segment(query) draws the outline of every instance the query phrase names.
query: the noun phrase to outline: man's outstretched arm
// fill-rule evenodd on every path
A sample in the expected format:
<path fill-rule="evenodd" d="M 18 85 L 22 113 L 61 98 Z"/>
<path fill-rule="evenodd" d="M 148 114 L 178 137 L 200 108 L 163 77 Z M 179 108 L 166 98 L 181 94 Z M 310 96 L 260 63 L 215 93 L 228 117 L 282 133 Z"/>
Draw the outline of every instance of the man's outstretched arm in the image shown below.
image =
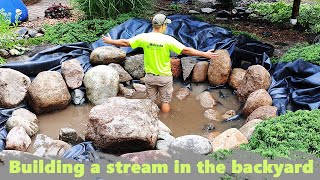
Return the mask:
<path fill-rule="evenodd" d="M 130 47 L 130 43 L 129 40 L 125 39 L 120 39 L 116 40 L 110 39 L 112 38 L 108 35 L 109 36 L 102 36 L 103 43 L 104 42 L 108 44 L 110 44 L 120 47 Z"/>
<path fill-rule="evenodd" d="M 204 57 L 208 59 L 210 59 L 220 56 L 217 54 L 210 51 L 212 50 L 210 50 L 206 52 L 200 51 L 190 47 L 186 47 L 182 50 L 182 54 L 188 55 L 191 56 L 199 56 Z"/>

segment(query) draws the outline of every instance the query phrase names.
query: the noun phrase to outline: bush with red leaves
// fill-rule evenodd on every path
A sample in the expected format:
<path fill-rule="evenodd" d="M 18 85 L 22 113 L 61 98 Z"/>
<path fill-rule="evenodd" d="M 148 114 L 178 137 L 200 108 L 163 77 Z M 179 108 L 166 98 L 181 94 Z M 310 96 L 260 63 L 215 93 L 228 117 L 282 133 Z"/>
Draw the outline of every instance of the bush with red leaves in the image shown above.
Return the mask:
<path fill-rule="evenodd" d="M 64 6 L 60 3 L 58 4 L 54 4 L 47 9 L 45 11 L 45 17 L 53 19 L 70 18 L 71 16 L 71 10 L 68 6 Z"/>

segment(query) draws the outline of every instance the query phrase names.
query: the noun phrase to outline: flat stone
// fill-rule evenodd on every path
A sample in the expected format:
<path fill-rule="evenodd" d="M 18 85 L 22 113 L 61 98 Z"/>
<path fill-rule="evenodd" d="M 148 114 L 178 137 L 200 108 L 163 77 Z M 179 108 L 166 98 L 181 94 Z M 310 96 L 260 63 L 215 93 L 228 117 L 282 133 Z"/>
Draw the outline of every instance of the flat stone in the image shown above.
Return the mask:
<path fill-rule="evenodd" d="M 209 8 L 201 8 L 201 12 L 204 13 L 210 14 L 211 13 L 215 11 L 215 9 Z"/>
<path fill-rule="evenodd" d="M 182 59 L 181 57 L 182 70 L 183 76 L 183 80 L 186 81 L 186 79 L 190 76 L 193 69 L 197 62 L 197 60 L 195 58 L 191 57 L 183 57 Z"/>
<path fill-rule="evenodd" d="M 213 150 L 213 152 L 224 149 L 226 150 L 230 150 L 236 148 L 238 148 L 242 143 L 247 144 L 248 142 L 247 138 L 238 130 L 236 128 L 232 128 L 225 131 L 216 137 L 211 142 Z"/>
<path fill-rule="evenodd" d="M 108 65 L 111 63 L 115 63 L 119 64 L 123 62 L 125 60 L 126 56 L 126 52 L 123 50 L 119 48 L 111 46 L 101 46 L 103 47 L 99 47 L 93 50 L 90 56 L 90 62 L 95 65 Z"/>
<path fill-rule="evenodd" d="M 67 85 L 70 89 L 74 89 L 79 88 L 82 84 L 82 83 L 84 76 L 84 72 L 83 68 L 80 63 L 77 59 L 73 59 L 65 61 L 61 64 L 61 72 L 65 80 Z"/>
<path fill-rule="evenodd" d="M 217 104 L 215 100 L 211 95 L 209 91 L 204 91 L 204 92 L 200 94 L 200 95 L 196 97 L 196 100 L 200 101 L 201 106 L 205 108 L 211 108 L 215 106 Z"/>
<path fill-rule="evenodd" d="M 208 139 L 201 136 L 195 135 L 185 135 L 187 136 L 182 136 L 177 138 L 171 143 L 170 148 L 170 149 L 175 150 L 181 149 L 183 150 L 190 151 L 194 153 L 201 154 L 210 154 L 208 153 L 212 152 L 212 147 Z"/>
<path fill-rule="evenodd" d="M 209 109 L 204 112 L 204 116 L 210 120 L 218 121 L 218 112 L 212 109 Z"/>
<path fill-rule="evenodd" d="M 187 88 L 180 88 L 176 94 L 176 98 L 180 99 L 178 100 L 183 100 L 187 98 L 190 94 L 190 90 Z"/>

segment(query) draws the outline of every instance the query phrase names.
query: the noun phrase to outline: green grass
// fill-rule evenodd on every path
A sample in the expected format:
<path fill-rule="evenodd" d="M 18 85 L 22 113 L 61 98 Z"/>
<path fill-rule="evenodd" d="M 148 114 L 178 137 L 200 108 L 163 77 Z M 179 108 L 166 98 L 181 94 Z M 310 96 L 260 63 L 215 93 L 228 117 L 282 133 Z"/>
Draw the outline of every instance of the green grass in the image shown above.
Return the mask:
<path fill-rule="evenodd" d="M 255 40 L 260 41 L 261 41 L 261 37 L 257 36 L 256 34 L 244 31 L 233 30 L 232 33 L 235 35 L 244 35 L 249 37 Z"/>
<path fill-rule="evenodd" d="M 273 59 L 273 63 L 280 62 L 291 62 L 296 60 L 300 58 L 304 59 L 305 61 L 310 62 L 315 64 L 320 65 L 320 43 L 315 44 L 311 45 L 310 45 L 306 43 L 302 44 L 298 44 L 295 46 L 291 48 L 281 57 L 277 59 Z"/>
<path fill-rule="evenodd" d="M 6 59 L 2 58 L 1 56 L 0 58 L 0 65 L 4 64 L 5 62 L 6 64 Z"/>
<path fill-rule="evenodd" d="M 288 157 L 291 155 L 291 151 L 298 151 L 313 154 L 320 158 L 320 117 L 320 109 L 311 111 L 303 110 L 299 110 L 295 112 L 288 112 L 284 115 L 272 118 L 259 124 L 256 128 L 249 142 L 249 144 L 241 145 L 241 148 L 247 150 L 255 152 L 267 157 L 273 158 L 278 157 Z"/>

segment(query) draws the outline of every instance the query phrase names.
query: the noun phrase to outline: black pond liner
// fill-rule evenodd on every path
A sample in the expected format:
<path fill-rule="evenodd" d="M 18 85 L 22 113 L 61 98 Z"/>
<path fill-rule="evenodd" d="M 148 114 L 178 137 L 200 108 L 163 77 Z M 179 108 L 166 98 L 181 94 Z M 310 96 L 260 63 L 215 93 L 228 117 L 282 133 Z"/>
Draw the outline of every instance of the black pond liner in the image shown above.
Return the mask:
<path fill-rule="evenodd" d="M 185 15 L 173 15 L 168 17 L 173 21 L 169 24 L 167 34 L 174 37 L 187 46 L 204 51 L 212 49 L 226 49 L 232 57 L 233 67 L 241 66 L 243 60 L 248 61 L 251 65 L 256 64 L 260 64 L 269 70 L 272 68 L 269 56 L 273 54 L 273 47 L 269 45 L 256 41 L 253 42 L 241 36 L 233 36 L 230 30 L 221 27 L 202 22 L 194 17 Z M 269 72 L 275 72 L 269 92 L 273 100 L 273 104 L 278 107 L 279 112 L 284 112 L 291 99 L 293 99 L 293 107 L 299 108 L 314 109 L 319 108 L 320 96 L 320 70 L 319 66 L 300 60 L 292 63 L 279 63 Z M 25 62 L 18 62 L 5 64 L 0 68 L 10 68 L 21 72 L 32 78 L 36 76 L 39 72 L 49 70 L 60 71 L 62 62 L 75 58 L 79 60 L 85 72 L 92 67 L 89 61 L 89 56 L 92 50 L 98 47 L 107 45 L 100 40 L 92 44 L 81 42 L 56 46 L 40 52 Z M 152 27 L 149 20 L 133 18 L 110 30 L 110 34 L 113 39 L 130 38 L 138 34 L 151 31 Z M 0 108 L 0 128 L 4 127 L 6 121 L 11 115 L 12 111 L 16 109 L 6 109 Z M 72 152 L 85 152 L 86 148 L 91 148 L 89 143 L 81 146 L 77 146 L 79 150 L 73 148 Z M 5 138 L 0 135 L 0 152 L 2 148 Z M 136 53 L 130 48 L 121 48 L 128 53 Z M 18 107 L 27 107 L 24 103 Z M 6 133 L 1 134 L 6 136 Z M 72 155 L 68 154 L 75 159 Z"/>

